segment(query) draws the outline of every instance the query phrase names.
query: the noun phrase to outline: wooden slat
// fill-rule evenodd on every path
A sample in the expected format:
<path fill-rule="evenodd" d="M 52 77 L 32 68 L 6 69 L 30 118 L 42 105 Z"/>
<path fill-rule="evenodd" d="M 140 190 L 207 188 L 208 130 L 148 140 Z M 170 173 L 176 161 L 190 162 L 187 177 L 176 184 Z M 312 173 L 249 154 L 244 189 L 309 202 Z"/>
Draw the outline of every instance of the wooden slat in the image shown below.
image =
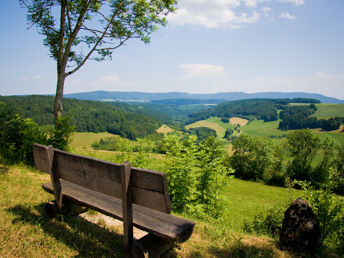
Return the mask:
<path fill-rule="evenodd" d="M 121 189 L 120 166 L 119 164 L 103 161 L 88 157 L 72 154 L 55 149 L 56 168 L 61 178 L 90 189 L 96 191 L 119 198 L 121 198 Z M 165 174 L 156 171 L 132 168 L 132 173 L 131 175 L 133 195 L 133 203 L 135 203 L 161 212 L 170 213 L 171 209 L 170 201 L 167 189 L 166 178 Z"/>
<path fill-rule="evenodd" d="M 123 226 L 124 238 L 124 242 L 126 247 L 131 249 L 133 241 L 133 222 L 132 199 L 132 192 L 131 171 L 131 167 L 129 162 L 126 162 L 121 165 L 121 178 L 122 194 Z"/>
<path fill-rule="evenodd" d="M 133 225 L 138 228 L 167 240 L 176 241 L 181 243 L 186 241 L 192 234 L 195 222 L 168 214 L 160 212 L 135 204 L 133 204 Z M 62 180 L 61 179 L 62 190 L 64 198 L 67 198 L 79 204 L 96 210 L 105 214 L 116 218 L 122 220 L 122 203 L 120 199 L 97 192 L 91 190 L 81 186 Z M 43 185 L 43 189 L 53 194 L 53 189 L 50 182 Z"/>

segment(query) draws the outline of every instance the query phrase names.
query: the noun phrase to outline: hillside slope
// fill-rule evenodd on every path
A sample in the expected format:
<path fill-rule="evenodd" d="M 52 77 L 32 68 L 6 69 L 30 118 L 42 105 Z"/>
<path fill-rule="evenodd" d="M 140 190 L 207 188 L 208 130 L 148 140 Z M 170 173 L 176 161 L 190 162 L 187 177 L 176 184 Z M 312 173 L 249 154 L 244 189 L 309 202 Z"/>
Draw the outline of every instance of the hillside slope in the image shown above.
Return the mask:
<path fill-rule="evenodd" d="M 129 139 L 134 139 L 138 137 L 143 137 L 154 132 L 162 123 L 156 118 L 146 115 L 127 111 L 123 108 L 106 103 L 91 101 L 85 101 L 72 99 L 68 99 L 64 99 L 64 116 L 70 117 L 72 124 L 75 125 L 77 131 L 82 132 L 104 132 L 106 131 L 114 134 L 118 134 Z M 4 97 L 0 96 L 0 101 L 7 105 L 17 113 L 26 118 L 32 118 L 38 125 L 48 125 L 53 124 L 54 120 L 53 109 L 53 104 L 54 98 L 51 96 L 12 96 Z"/>

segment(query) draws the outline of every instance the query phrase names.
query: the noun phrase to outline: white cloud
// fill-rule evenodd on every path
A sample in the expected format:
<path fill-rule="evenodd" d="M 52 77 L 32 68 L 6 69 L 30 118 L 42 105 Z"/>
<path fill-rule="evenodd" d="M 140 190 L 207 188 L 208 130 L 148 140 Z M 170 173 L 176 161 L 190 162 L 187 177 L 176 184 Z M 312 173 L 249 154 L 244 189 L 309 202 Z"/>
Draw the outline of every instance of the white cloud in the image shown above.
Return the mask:
<path fill-rule="evenodd" d="M 201 78 L 220 77 L 222 76 L 224 71 L 224 67 L 220 65 L 202 64 L 181 64 L 180 67 L 185 73 L 185 78 Z"/>
<path fill-rule="evenodd" d="M 179 5 L 176 13 L 170 14 L 168 20 L 172 25 L 181 26 L 188 24 L 196 26 L 199 25 L 208 28 L 241 28 L 243 25 L 257 23 L 262 15 L 266 18 L 270 18 L 274 16 L 267 14 L 273 10 L 268 6 L 274 2 L 271 0 L 185 0 L 179 1 Z M 280 3 L 286 3 L 298 5 L 304 4 L 304 0 L 276 0 Z M 290 15 L 287 17 L 282 17 L 289 19 L 295 18 L 295 16 Z M 264 7 L 260 8 L 259 5 L 264 3 Z"/>
<path fill-rule="evenodd" d="M 297 5 L 303 5 L 304 4 L 304 0 L 278 0 L 279 2 L 286 3 L 291 3 Z"/>
<path fill-rule="evenodd" d="M 296 16 L 292 15 L 287 12 L 283 12 L 285 13 L 281 13 L 279 17 L 280 18 L 284 19 L 295 20 L 296 18 Z"/>
<path fill-rule="evenodd" d="M 185 0 L 180 2 L 179 8 L 175 14 L 171 14 L 168 19 L 171 24 L 178 25 L 183 25 L 188 24 L 195 25 L 199 25 L 203 26 L 207 28 L 215 28 L 234 27 L 243 24 L 249 23 L 253 23 L 258 21 L 259 15 L 256 11 L 251 14 L 246 13 L 248 12 L 241 12 L 241 14 L 237 14 L 233 11 L 236 7 L 240 6 L 241 2 L 240 0 L 214 0 L 210 1 L 206 0 Z M 247 0 L 247 5 L 252 6 L 258 1 Z"/>

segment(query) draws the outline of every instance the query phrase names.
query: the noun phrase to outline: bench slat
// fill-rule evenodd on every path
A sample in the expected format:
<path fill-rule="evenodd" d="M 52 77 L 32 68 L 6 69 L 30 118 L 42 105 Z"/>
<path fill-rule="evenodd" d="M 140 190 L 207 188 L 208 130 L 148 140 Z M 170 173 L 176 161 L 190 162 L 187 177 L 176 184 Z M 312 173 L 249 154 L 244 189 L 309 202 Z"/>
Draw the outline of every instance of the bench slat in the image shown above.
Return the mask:
<path fill-rule="evenodd" d="M 133 225 L 138 228 L 155 235 L 164 239 L 175 241 L 182 243 L 186 241 L 192 234 L 195 222 L 168 214 L 160 212 L 135 204 L 133 204 Z M 63 197 L 69 199 L 79 204 L 93 209 L 120 220 L 122 220 L 122 201 L 118 198 L 106 195 L 69 182 L 62 179 L 61 182 Z M 43 189 L 48 192 L 54 194 L 53 188 L 50 182 L 43 184 Z"/>

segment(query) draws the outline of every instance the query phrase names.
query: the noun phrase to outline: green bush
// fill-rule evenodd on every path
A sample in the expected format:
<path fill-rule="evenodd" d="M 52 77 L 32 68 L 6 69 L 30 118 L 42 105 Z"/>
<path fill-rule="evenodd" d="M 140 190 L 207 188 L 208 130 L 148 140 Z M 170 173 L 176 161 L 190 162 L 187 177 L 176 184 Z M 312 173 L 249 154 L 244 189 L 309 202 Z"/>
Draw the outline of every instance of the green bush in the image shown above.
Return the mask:
<path fill-rule="evenodd" d="M 55 129 L 49 131 L 41 129 L 39 126 L 30 119 L 23 119 L 20 115 L 16 114 L 2 103 L 0 103 L 0 154 L 7 162 L 12 163 L 23 162 L 32 166 L 33 162 L 33 149 L 32 145 L 36 143 L 52 145 L 56 148 L 66 150 L 68 145 L 72 129 L 68 122 L 68 119 L 64 118 L 59 119 Z"/>
<path fill-rule="evenodd" d="M 225 181 L 224 178 L 228 173 L 228 169 L 226 166 L 225 156 L 220 144 L 215 137 L 210 137 L 197 145 L 196 137 L 192 135 L 183 139 L 175 135 L 169 135 L 164 138 L 162 147 L 166 152 L 168 158 L 164 170 L 167 176 L 170 196 L 173 210 L 179 212 L 191 213 L 196 216 L 201 217 L 205 217 L 205 215 L 210 215 L 217 218 L 221 213 L 223 209 L 223 200 L 220 198 Z"/>
<path fill-rule="evenodd" d="M 278 238 L 280 235 L 285 210 L 282 205 L 278 205 L 264 211 L 258 211 L 254 216 L 252 221 L 244 221 L 243 228 L 243 230 L 249 233 L 253 233 L 254 232 L 258 234 L 266 235 L 270 236 L 274 238 Z"/>
<path fill-rule="evenodd" d="M 67 151 L 68 149 L 71 138 L 71 136 L 73 132 L 75 127 L 70 124 L 70 122 L 69 118 L 65 117 L 59 117 L 56 122 L 55 127 L 52 131 L 48 132 L 48 144 L 53 146 L 53 147 L 58 149 Z"/>
<path fill-rule="evenodd" d="M 46 138 L 45 134 L 41 131 L 38 125 L 34 123 L 31 119 L 25 119 L 21 118 L 18 114 L 14 114 L 11 110 L 7 109 L 4 105 L 0 103 L 0 154 L 6 161 L 10 163 L 23 162 L 29 164 L 33 164 L 33 155 L 32 146 L 34 142 L 46 144 Z"/>

